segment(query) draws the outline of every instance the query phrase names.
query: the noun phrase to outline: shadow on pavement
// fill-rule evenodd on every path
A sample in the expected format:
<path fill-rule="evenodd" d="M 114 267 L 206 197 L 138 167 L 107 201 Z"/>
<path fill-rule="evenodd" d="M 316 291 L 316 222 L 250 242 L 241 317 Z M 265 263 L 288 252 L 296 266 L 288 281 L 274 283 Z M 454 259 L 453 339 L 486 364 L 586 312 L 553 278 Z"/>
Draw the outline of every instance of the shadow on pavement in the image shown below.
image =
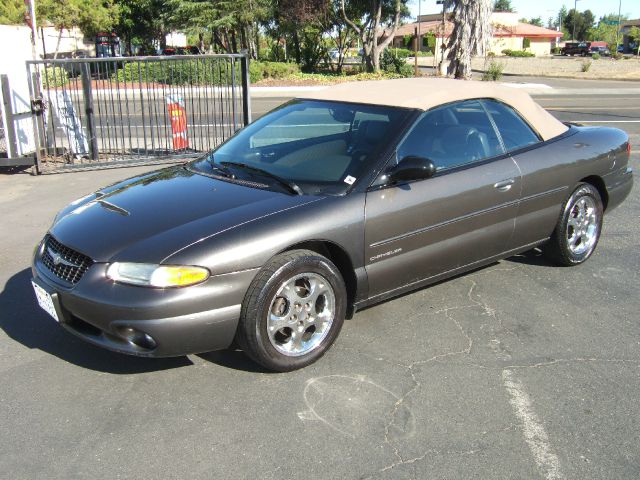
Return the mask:
<path fill-rule="evenodd" d="M 520 254 L 510 257 L 504 260 L 511 262 L 535 266 L 553 267 L 557 269 L 557 265 L 552 262 L 545 257 L 541 250 L 536 248 Z"/>
<path fill-rule="evenodd" d="M 39 349 L 70 363 L 89 369 L 114 374 L 132 374 L 164 370 L 192 365 L 191 361 L 186 357 L 152 359 L 129 356 L 101 349 L 78 339 L 58 326 L 53 319 L 38 307 L 30 282 L 31 274 L 30 269 L 24 269 L 9 279 L 4 290 L 0 294 L 0 326 L 9 337 L 31 349 Z"/>
<path fill-rule="evenodd" d="M 197 356 L 204 360 L 226 368 L 253 373 L 266 373 L 273 374 L 278 373 L 263 368 L 258 364 L 253 361 L 239 349 L 232 349 L 233 347 L 229 349 L 199 354 Z"/>

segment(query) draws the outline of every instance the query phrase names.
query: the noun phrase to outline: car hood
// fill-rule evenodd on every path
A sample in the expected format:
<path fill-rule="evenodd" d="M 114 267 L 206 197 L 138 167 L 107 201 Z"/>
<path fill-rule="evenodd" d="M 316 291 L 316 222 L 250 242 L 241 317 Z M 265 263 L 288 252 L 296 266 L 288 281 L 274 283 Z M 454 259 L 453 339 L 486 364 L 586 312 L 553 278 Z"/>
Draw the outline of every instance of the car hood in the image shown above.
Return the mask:
<path fill-rule="evenodd" d="M 225 181 L 199 174 L 180 166 L 161 170 L 125 181 L 97 192 L 62 211 L 50 232 L 58 241 L 90 257 L 96 262 L 129 261 L 159 263 L 174 252 L 224 231 L 266 216 L 322 199 L 314 196 L 296 196 Z"/>

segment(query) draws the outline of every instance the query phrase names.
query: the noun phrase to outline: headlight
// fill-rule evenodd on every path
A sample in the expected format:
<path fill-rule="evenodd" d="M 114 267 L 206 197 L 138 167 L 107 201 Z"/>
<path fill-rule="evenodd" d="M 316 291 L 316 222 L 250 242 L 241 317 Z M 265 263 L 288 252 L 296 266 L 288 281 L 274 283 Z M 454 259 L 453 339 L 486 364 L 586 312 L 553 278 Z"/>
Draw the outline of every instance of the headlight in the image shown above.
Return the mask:
<path fill-rule="evenodd" d="M 187 286 L 202 282 L 210 276 L 210 272 L 206 268 L 194 266 L 175 266 L 137 263 L 123 263 L 117 262 L 110 265 L 107 270 L 107 277 L 115 281 L 134 285 L 164 288 L 169 287 L 180 287 Z"/>

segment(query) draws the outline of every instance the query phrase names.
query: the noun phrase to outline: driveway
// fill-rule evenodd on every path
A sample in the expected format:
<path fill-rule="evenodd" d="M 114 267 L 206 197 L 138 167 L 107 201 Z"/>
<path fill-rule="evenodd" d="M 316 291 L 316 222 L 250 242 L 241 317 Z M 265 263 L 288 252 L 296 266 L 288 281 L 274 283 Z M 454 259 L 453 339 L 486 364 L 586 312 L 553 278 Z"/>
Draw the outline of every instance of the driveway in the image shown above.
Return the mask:
<path fill-rule="evenodd" d="M 63 331 L 36 304 L 28 278 L 31 251 L 47 229 L 57 209 L 102 185 L 145 171 L 148 167 L 33 177 L 25 174 L 0 175 L 0 440 L 0 477 L 5 478 L 326 478 L 472 478 L 615 479 L 640 477 L 640 288 L 640 190 L 637 184 L 628 201 L 605 218 L 604 233 L 595 255 L 582 267 L 554 268 L 536 253 L 518 256 L 357 313 L 345 326 L 336 344 L 319 363 L 286 375 L 263 372 L 236 350 L 162 360 L 127 357 L 90 346 Z M 540 102 L 561 118 L 617 126 L 633 134 L 633 169 L 640 171 L 640 93 L 618 85 L 591 84 L 580 88 L 554 84 L 537 95 Z M 280 98 L 254 98 L 256 114 L 284 100 Z"/>

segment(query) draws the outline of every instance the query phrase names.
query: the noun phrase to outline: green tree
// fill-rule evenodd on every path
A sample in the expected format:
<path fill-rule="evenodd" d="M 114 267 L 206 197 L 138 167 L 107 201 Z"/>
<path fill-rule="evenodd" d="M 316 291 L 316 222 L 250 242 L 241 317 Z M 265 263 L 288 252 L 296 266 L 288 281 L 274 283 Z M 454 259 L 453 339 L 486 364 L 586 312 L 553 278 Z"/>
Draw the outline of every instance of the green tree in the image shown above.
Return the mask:
<path fill-rule="evenodd" d="M 594 26 L 595 18 L 593 14 L 590 10 L 586 10 L 583 12 L 576 11 L 571 9 L 563 20 L 563 25 L 574 39 L 580 41 L 587 40 L 590 29 Z M 574 29 L 575 24 L 575 36 L 573 35 Z"/>
<path fill-rule="evenodd" d="M 535 17 L 530 19 L 522 18 L 518 20 L 522 23 L 524 23 L 529 24 L 541 27 L 544 27 L 543 22 L 541 17 Z"/>
<path fill-rule="evenodd" d="M 26 9 L 24 1 L 20 0 L 3 0 L 0 4 L 0 24 L 5 25 L 20 25 L 25 23 L 25 19 Z"/>
<path fill-rule="evenodd" d="M 495 0 L 493 6 L 493 11 L 504 12 L 514 12 L 513 8 L 511 4 L 511 0 Z"/>
<path fill-rule="evenodd" d="M 618 14 L 612 13 L 601 17 L 598 24 L 590 29 L 587 35 L 587 39 L 594 41 L 605 41 L 609 45 L 615 45 L 619 28 L 618 21 Z M 622 16 L 621 19 L 626 20 L 628 16 Z M 617 22 L 614 24 L 611 22 Z"/>
<path fill-rule="evenodd" d="M 133 54 L 133 44 L 141 46 L 144 54 L 151 53 L 157 44 L 164 48 L 166 34 L 170 32 L 172 26 L 171 19 L 175 6 L 173 2 L 160 0 L 115 0 L 118 7 L 115 23 L 115 29 L 124 40 L 129 54 Z"/>
<path fill-rule="evenodd" d="M 340 10 L 343 19 L 356 33 L 362 41 L 364 53 L 364 59 L 368 70 L 378 72 L 380 68 L 380 57 L 383 51 L 392 41 L 403 17 L 408 16 L 407 0 L 348 0 L 340 0 Z M 356 16 L 350 16 L 349 11 L 356 12 Z"/>
<path fill-rule="evenodd" d="M 633 26 L 627 31 L 626 36 L 628 37 L 630 42 L 634 42 L 636 45 L 636 53 L 640 54 L 640 28 L 636 26 Z"/>
<path fill-rule="evenodd" d="M 54 57 L 57 57 L 63 30 L 75 27 L 79 27 L 83 34 L 90 37 L 102 30 L 108 31 L 112 29 L 118 10 L 111 0 L 40 0 L 37 4 L 37 15 L 41 22 L 45 20 L 50 22 L 59 31 Z"/>

